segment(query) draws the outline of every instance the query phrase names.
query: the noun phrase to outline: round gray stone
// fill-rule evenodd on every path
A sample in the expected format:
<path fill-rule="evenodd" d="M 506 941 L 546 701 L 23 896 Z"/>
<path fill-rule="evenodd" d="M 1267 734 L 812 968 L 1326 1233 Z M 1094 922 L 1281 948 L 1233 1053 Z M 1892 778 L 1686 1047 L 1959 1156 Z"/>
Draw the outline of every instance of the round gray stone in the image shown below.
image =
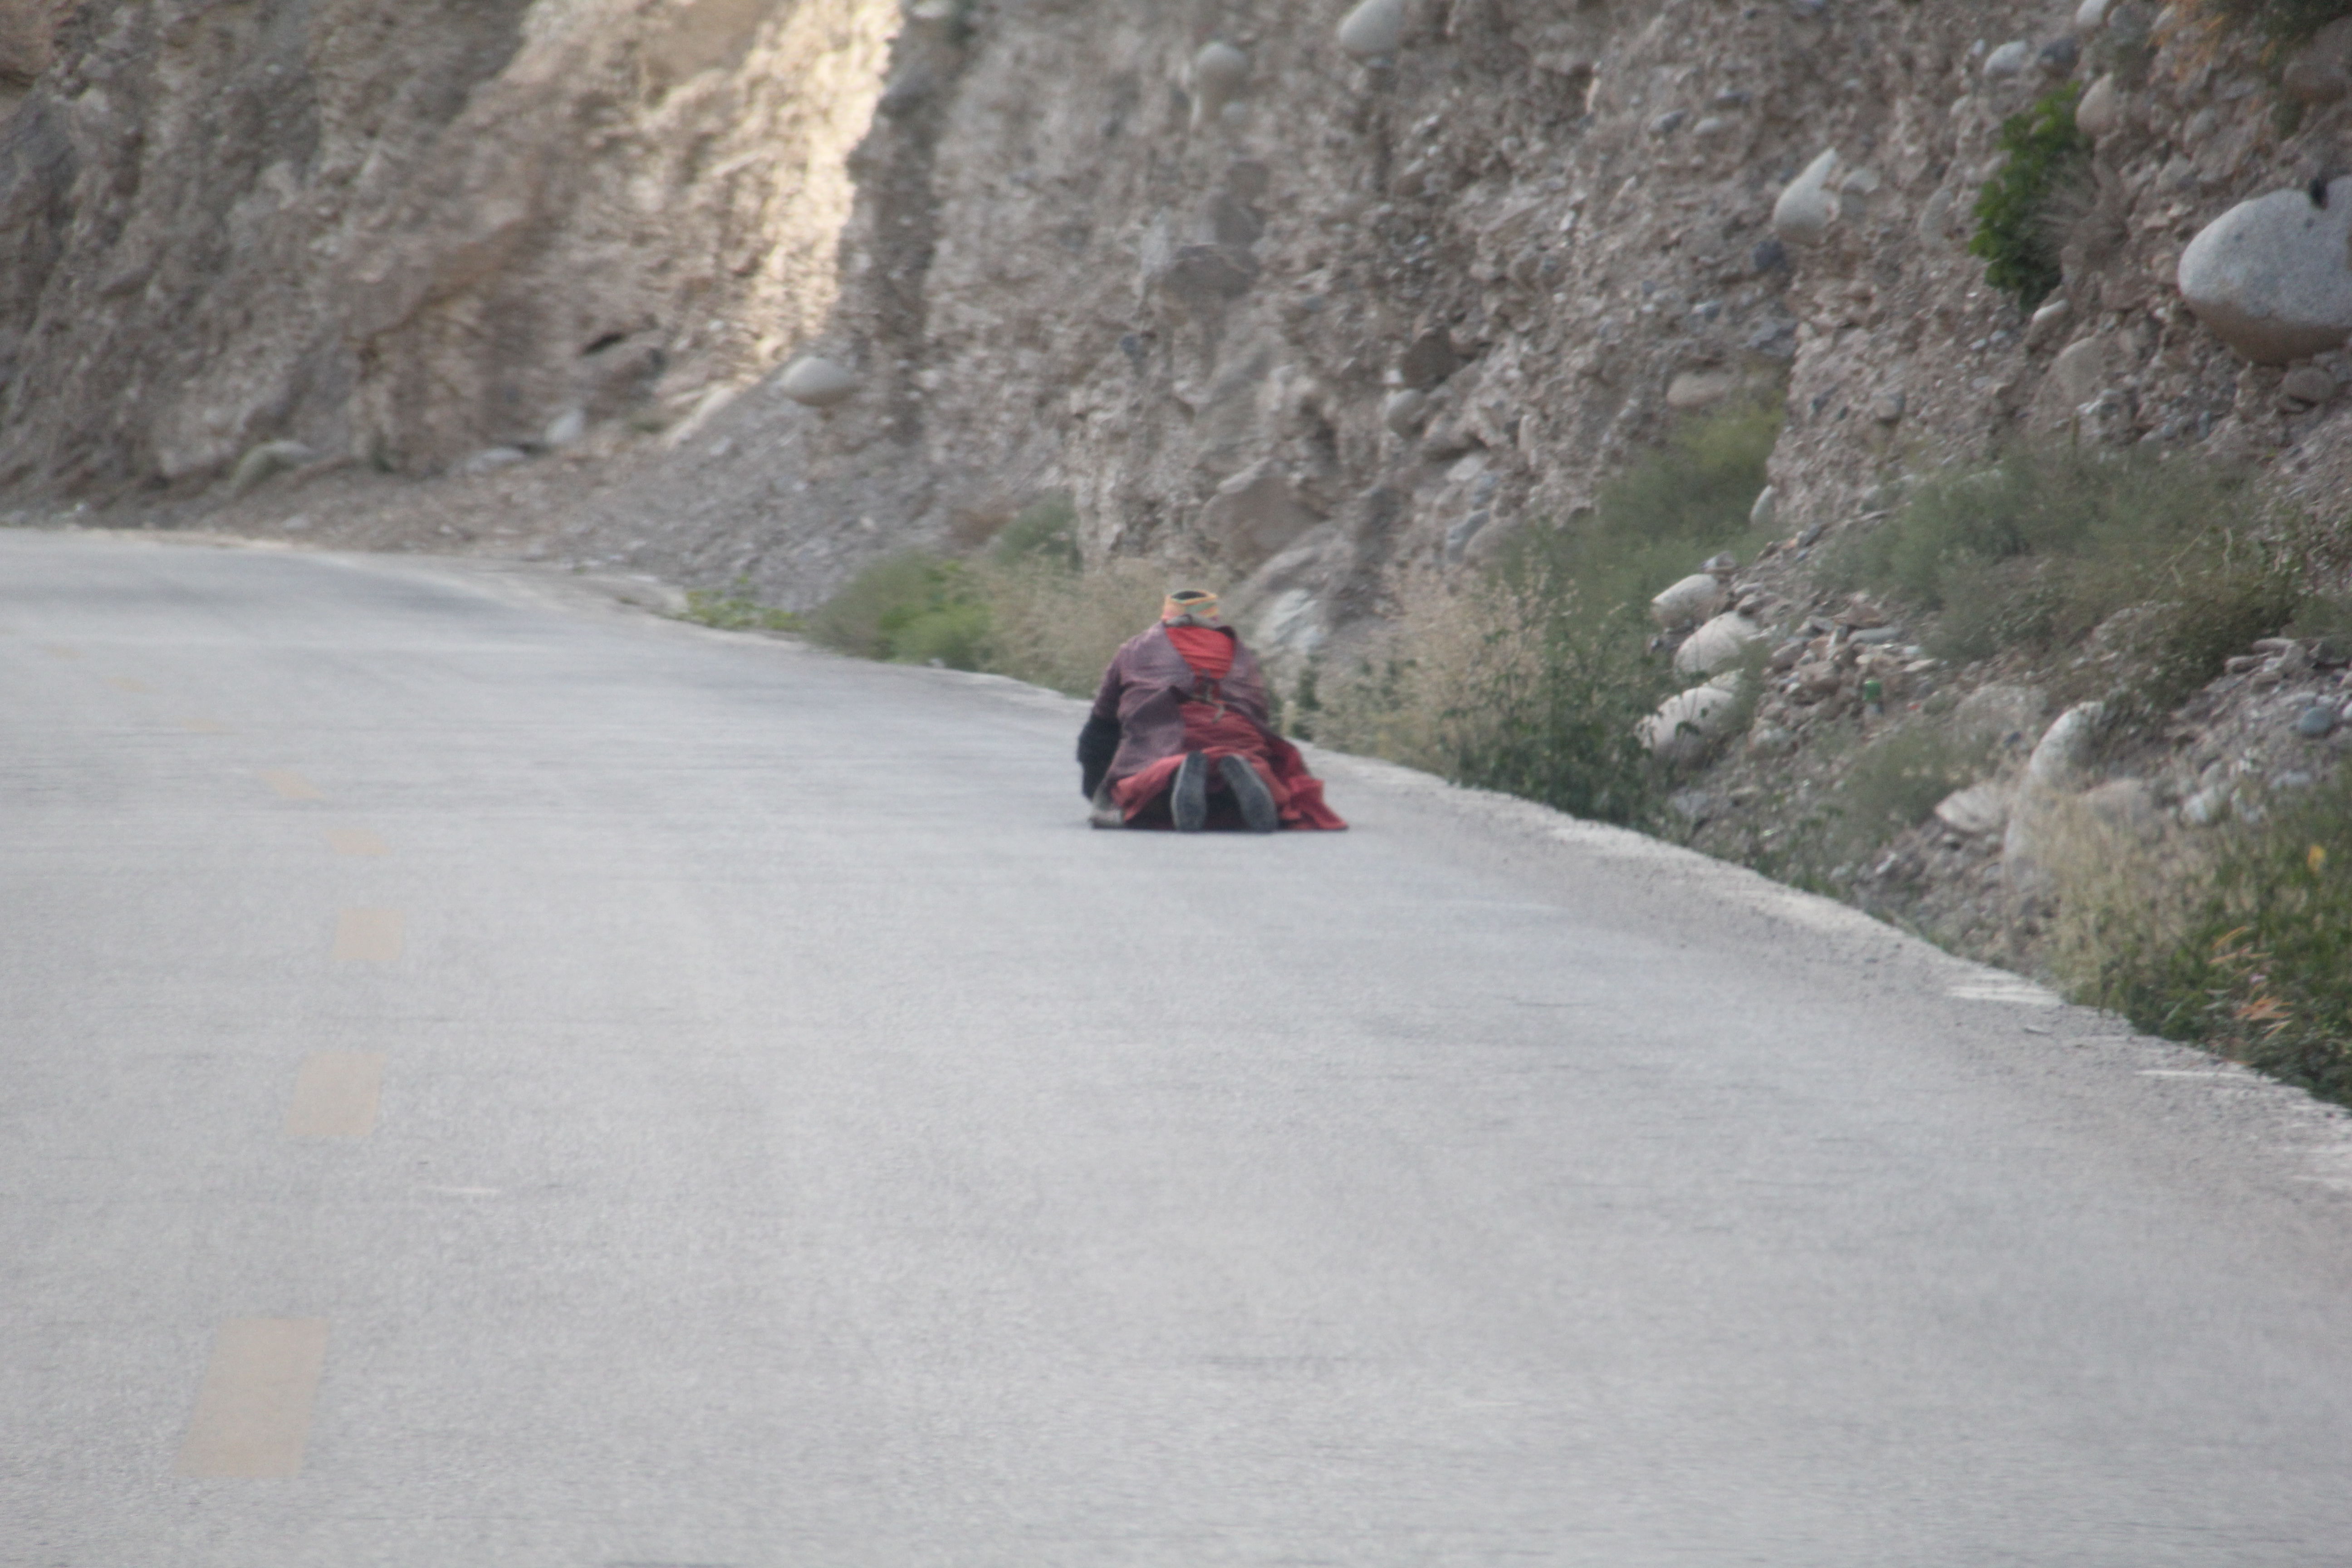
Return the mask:
<path fill-rule="evenodd" d="M 2011 79 L 2019 77 L 2034 58 L 2034 51 L 2032 44 L 2024 40 L 2012 40 L 1992 50 L 1983 64 L 1982 72 L 1987 79 L 1996 80 Z"/>
<path fill-rule="evenodd" d="M 852 372 L 822 356 L 809 355 L 793 362 L 783 373 L 777 384 L 778 390 L 790 399 L 807 406 L 825 408 L 843 403 L 855 395 L 861 384 L 858 377 Z"/>
<path fill-rule="evenodd" d="M 1393 54 L 1401 44 L 1408 18 L 1410 0 L 1363 0 L 1339 23 L 1338 40 L 1347 52 L 1359 59 L 1370 59 Z"/>
<path fill-rule="evenodd" d="M 2342 345 L 2352 333 L 2352 176 L 2331 181 L 2326 207 L 2315 206 L 2303 188 L 2275 192 L 2235 205 L 2200 233 L 2183 252 L 2177 279 L 2185 300 L 2201 321 L 2235 352 L 2256 363 L 2282 364 Z"/>

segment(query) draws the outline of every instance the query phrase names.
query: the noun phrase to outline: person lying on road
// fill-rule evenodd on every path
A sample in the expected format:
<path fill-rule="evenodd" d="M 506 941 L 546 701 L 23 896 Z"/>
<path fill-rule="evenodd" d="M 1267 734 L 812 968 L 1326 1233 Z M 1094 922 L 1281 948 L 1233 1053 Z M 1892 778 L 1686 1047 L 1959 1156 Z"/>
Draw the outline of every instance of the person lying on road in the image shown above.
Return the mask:
<path fill-rule="evenodd" d="M 1215 595 L 1184 589 L 1168 596 L 1159 623 L 1125 643 L 1110 661 L 1077 745 L 1083 792 L 1093 805 L 1095 826 L 1174 826 L 1179 832 L 1237 826 L 1265 834 L 1282 827 L 1339 829 L 1347 826 L 1323 801 L 1321 782 L 1308 775 L 1297 750 L 1272 728 L 1264 680 L 1255 658 L 1219 617 Z"/>

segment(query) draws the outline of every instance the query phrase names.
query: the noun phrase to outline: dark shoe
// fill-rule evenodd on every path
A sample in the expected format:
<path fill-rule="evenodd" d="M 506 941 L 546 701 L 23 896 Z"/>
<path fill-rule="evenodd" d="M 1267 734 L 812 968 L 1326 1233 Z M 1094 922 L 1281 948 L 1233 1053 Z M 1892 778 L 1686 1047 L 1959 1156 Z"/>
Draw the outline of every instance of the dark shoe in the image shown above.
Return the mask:
<path fill-rule="evenodd" d="M 1220 773 L 1234 798 L 1248 829 L 1256 833 L 1272 833 L 1280 826 L 1278 809 L 1271 793 L 1254 767 L 1240 755 L 1229 755 L 1220 760 Z"/>
<path fill-rule="evenodd" d="M 1171 808 L 1175 830 L 1181 832 L 1199 832 L 1205 826 L 1207 816 L 1208 761 L 1202 753 L 1193 752 L 1185 756 L 1177 772 L 1171 792 Z"/>

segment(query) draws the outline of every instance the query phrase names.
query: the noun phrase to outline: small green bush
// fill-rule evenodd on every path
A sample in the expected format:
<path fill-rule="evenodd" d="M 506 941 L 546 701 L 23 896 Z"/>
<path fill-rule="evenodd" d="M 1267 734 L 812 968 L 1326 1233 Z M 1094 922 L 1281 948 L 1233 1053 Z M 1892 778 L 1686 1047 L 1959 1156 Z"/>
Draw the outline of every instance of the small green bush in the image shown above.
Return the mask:
<path fill-rule="evenodd" d="M 1031 563 L 1057 566 L 1075 573 L 1082 565 L 1076 533 L 1077 514 L 1071 497 L 1055 493 L 1026 508 L 1001 531 L 990 547 L 990 559 L 1005 565 Z"/>
<path fill-rule="evenodd" d="M 2292 531 L 2242 477 L 2190 463 L 2092 448 L 2016 450 L 1988 469 L 1945 471 L 1921 482 L 1895 519 L 1843 544 L 1824 569 L 1830 583 L 1887 591 L 1941 616 L 1927 645 L 1939 658 L 1961 663 L 2014 648 L 2039 655 L 2084 645 L 2104 626 L 2084 678 L 2107 683 L 2101 694 L 2148 708 L 2169 706 L 2217 673 L 2222 659 L 2284 625 L 2297 612 L 2305 574 L 2289 542 Z"/>
<path fill-rule="evenodd" d="M 1603 602 L 1593 598 L 1553 560 L 1537 555 L 1502 585 L 1496 603 L 1510 606 L 1512 621 L 1488 634 L 1499 650 L 1513 647 L 1527 657 L 1495 658 L 1454 692 L 1443 711 L 1451 736 L 1447 773 L 1456 780 L 1531 799 L 1581 817 L 1634 825 L 1651 822 L 1663 776 L 1639 735 L 1639 725 L 1678 684 L 1664 663 L 1643 657 L 1649 627 L 1637 601 Z"/>
<path fill-rule="evenodd" d="M 809 634 L 823 644 L 859 657 L 904 662 L 939 662 L 961 670 L 977 668 L 988 626 L 987 611 L 976 595 L 967 566 L 931 552 L 915 549 L 882 558 L 858 573 L 843 590 L 804 618 Z"/>
<path fill-rule="evenodd" d="M 2004 121 L 1997 143 L 2007 161 L 1981 188 L 1974 209 L 1979 224 L 1969 250 L 1987 261 L 1986 279 L 1990 285 L 2012 295 L 2029 311 L 2054 290 L 2062 280 L 2058 242 L 2052 231 L 2049 206 L 2054 195 L 2084 175 L 2090 145 L 2074 122 L 2074 106 L 2081 89 L 2070 82 L 2040 99 L 2028 110 Z"/>
<path fill-rule="evenodd" d="M 974 564 L 972 581 L 989 612 L 990 627 L 980 668 L 1078 696 L 1093 696 L 1108 660 L 1122 642 L 1152 626 L 1170 584 L 1165 567 L 1133 558 L 1113 559 L 1084 573 L 1048 557 L 1003 563 L 993 559 Z"/>
<path fill-rule="evenodd" d="M 1109 658 L 1123 641 L 1153 624 L 1167 586 L 1163 569 L 1143 561 L 1117 560 L 1083 573 L 1062 545 L 1073 537 L 1075 517 L 1064 510 L 1034 509 L 1024 518 L 1038 519 L 1024 537 L 1006 538 L 1023 521 L 1015 520 L 982 559 L 960 561 L 921 549 L 888 556 L 868 565 L 830 600 L 803 618 L 808 635 L 825 645 L 858 657 L 1004 674 L 1076 695 L 1091 695 Z"/>
<path fill-rule="evenodd" d="M 1504 574 L 1538 578 L 1549 590 L 1570 594 L 1581 618 L 1615 617 L 1630 606 L 1637 611 L 1663 588 L 1696 571 L 1703 561 L 1718 551 L 1750 556 L 1769 541 L 1748 522 L 1781 422 L 1778 406 L 1745 404 L 1685 425 L 1664 443 L 1603 486 L 1590 514 L 1563 524 L 1533 527 L 1497 569 Z"/>

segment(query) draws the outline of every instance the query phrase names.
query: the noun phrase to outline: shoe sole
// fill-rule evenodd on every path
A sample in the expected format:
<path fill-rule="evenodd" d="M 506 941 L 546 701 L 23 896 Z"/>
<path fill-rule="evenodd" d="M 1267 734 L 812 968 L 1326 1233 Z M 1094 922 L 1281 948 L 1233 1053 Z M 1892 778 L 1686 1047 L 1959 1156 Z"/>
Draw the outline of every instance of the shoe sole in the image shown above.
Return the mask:
<path fill-rule="evenodd" d="M 1220 771 L 1234 797 L 1249 831 L 1262 834 L 1272 833 L 1280 826 L 1278 809 L 1270 792 L 1252 766 L 1240 756 L 1227 756 L 1220 761 Z"/>
<path fill-rule="evenodd" d="M 1205 757 L 1195 752 L 1187 755 L 1178 770 L 1171 793 L 1171 808 L 1175 829 L 1181 832 L 1200 832 L 1205 827 L 1207 817 L 1207 768 Z"/>

